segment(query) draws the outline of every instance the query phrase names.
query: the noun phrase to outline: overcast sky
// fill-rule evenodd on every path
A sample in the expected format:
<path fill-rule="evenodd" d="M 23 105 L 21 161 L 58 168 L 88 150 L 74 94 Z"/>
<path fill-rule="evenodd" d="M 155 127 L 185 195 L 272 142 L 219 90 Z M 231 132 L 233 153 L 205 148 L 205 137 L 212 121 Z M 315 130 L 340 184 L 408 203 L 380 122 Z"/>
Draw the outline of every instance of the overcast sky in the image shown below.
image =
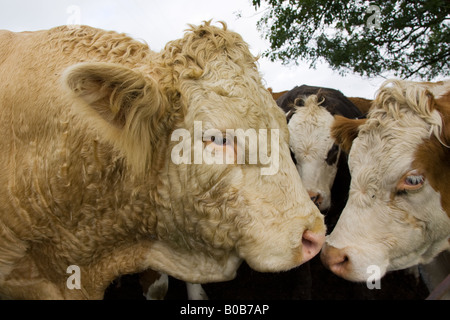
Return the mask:
<path fill-rule="evenodd" d="M 239 33 L 250 46 L 252 53 L 257 55 L 269 48 L 269 43 L 262 38 L 256 27 L 256 23 L 262 15 L 262 10 L 255 11 L 250 0 L 95 0 L 16 0 L 12 1 L 0 0 L 0 29 L 5 29 L 13 31 L 28 31 L 46 29 L 59 25 L 79 23 L 109 30 L 123 32 L 148 43 L 151 49 L 158 51 L 169 41 L 182 37 L 188 24 L 200 24 L 203 20 L 225 21 L 230 29 Z M 307 63 L 302 63 L 298 66 L 284 66 L 279 62 L 272 62 L 262 57 L 259 62 L 260 70 L 267 87 L 272 87 L 275 92 L 287 90 L 302 84 L 334 88 L 342 91 L 345 95 L 363 97 L 372 99 L 377 89 L 385 79 L 381 78 L 365 78 L 355 75 L 340 76 L 325 65 L 318 65 L 316 69 L 309 69 Z"/>

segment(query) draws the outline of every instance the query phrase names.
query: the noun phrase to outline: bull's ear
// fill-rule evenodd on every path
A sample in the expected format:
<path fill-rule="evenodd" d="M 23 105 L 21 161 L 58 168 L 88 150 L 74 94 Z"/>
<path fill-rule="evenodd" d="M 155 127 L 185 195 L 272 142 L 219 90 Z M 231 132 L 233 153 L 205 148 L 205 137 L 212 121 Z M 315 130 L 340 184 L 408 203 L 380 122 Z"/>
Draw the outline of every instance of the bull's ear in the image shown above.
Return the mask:
<path fill-rule="evenodd" d="M 342 116 L 336 115 L 334 122 L 331 129 L 331 133 L 333 137 L 343 150 L 347 153 L 349 152 L 353 141 L 357 136 L 359 131 L 359 127 L 366 122 L 367 119 L 349 119 Z"/>
<path fill-rule="evenodd" d="M 164 114 L 161 95 L 155 82 L 141 73 L 117 64 L 93 62 L 94 63 L 81 63 L 71 67 L 64 72 L 63 82 L 76 98 L 80 98 L 86 103 L 80 103 L 76 111 L 92 123 L 102 137 L 109 141 L 126 156 L 128 163 L 139 172 L 146 170 L 151 161 L 152 146 L 156 141 L 164 125 L 162 118 Z"/>
<path fill-rule="evenodd" d="M 441 140 L 446 146 L 450 146 L 450 92 L 449 92 L 437 99 L 431 98 L 431 99 L 430 103 L 434 105 L 432 106 L 437 109 L 441 115 L 442 119 L 443 125 L 441 136 Z"/>

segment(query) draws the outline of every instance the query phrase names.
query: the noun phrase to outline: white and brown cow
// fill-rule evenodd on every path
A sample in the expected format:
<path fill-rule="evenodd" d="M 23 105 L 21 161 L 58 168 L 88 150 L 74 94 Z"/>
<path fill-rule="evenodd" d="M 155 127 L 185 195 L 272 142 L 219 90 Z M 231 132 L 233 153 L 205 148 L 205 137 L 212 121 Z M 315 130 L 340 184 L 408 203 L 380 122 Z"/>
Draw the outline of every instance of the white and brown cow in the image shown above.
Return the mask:
<path fill-rule="evenodd" d="M 159 53 L 151 51 L 147 45 L 121 34 L 83 26 L 79 28 L 60 27 L 43 31 L 16 33 L 0 30 L 0 167 L 0 296 L 10 298 L 102 298 L 106 287 L 119 275 L 153 269 L 193 283 L 233 279 L 242 260 L 259 271 L 282 271 L 298 266 L 318 253 L 323 243 L 325 230 L 322 215 L 311 201 L 291 160 L 288 144 L 289 135 L 285 117 L 263 85 L 253 56 L 239 34 L 207 23 L 192 27 L 182 38 L 171 42 Z M 263 160 L 260 156 L 254 163 L 249 161 L 254 146 L 234 140 L 239 129 L 258 132 L 256 144 L 267 151 Z M 210 155 L 225 154 L 227 163 L 201 161 L 207 149 Z M 69 273 L 79 270 L 79 286 L 68 285 Z M 239 154 L 244 154 L 244 162 L 237 162 Z"/>
<path fill-rule="evenodd" d="M 311 198 L 321 211 L 329 210 L 331 203 L 331 191 L 339 166 L 347 168 L 347 158 L 336 143 L 331 135 L 331 127 L 337 114 L 351 119 L 364 116 L 360 110 L 339 91 L 329 88 L 302 85 L 294 88 L 277 99 L 277 104 L 286 113 L 290 135 L 290 146 L 297 169 L 304 184 Z"/>
<path fill-rule="evenodd" d="M 368 120 L 350 120 L 343 118 L 337 119 L 332 133 L 345 149 L 350 149 L 349 166 L 351 174 L 351 184 L 348 201 L 333 232 L 328 236 L 321 255 L 323 262 L 336 274 L 346 279 L 356 281 L 366 281 L 370 275 L 374 278 L 383 276 L 386 271 L 406 268 L 421 263 L 427 263 L 442 251 L 449 249 L 450 221 L 450 81 L 443 81 L 436 83 L 417 83 L 408 81 L 392 80 L 386 82 L 380 89 L 368 115 Z"/>

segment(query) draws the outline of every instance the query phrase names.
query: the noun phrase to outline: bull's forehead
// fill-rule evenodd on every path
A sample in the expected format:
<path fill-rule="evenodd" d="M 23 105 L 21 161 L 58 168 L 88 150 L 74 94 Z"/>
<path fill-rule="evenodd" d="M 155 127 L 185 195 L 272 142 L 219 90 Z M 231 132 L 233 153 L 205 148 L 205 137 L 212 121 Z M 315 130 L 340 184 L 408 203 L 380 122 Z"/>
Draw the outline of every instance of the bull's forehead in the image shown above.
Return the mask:
<path fill-rule="evenodd" d="M 192 93 L 187 97 L 186 101 L 188 112 L 186 116 L 186 122 L 200 121 L 205 122 L 206 128 L 210 127 L 221 130 L 232 129 L 281 129 L 287 135 L 287 127 L 284 115 L 281 110 L 277 107 L 269 92 L 264 88 L 255 84 L 249 87 L 250 85 L 228 80 L 221 80 L 223 81 L 196 83 L 192 84 L 193 88 Z"/>
<path fill-rule="evenodd" d="M 215 59 L 206 62 L 202 69 L 200 74 L 180 77 L 178 87 L 184 106 L 187 111 L 185 117 L 185 125 L 191 126 L 194 121 L 201 121 L 206 129 L 211 128 L 224 131 L 228 129 L 275 129 L 280 130 L 280 136 L 285 141 L 289 135 L 284 114 L 276 104 L 268 90 L 263 86 L 261 77 L 253 59 L 230 59 L 229 55 L 225 52 L 215 56 Z"/>
<path fill-rule="evenodd" d="M 358 136 L 354 141 L 349 156 L 349 166 L 352 177 L 352 188 L 357 188 L 364 192 L 386 189 L 391 189 L 405 172 L 411 170 L 415 152 L 422 141 L 430 136 L 430 131 L 429 126 L 418 117 L 405 115 L 402 119 L 391 119 L 387 120 L 382 123 L 370 123 L 368 128 L 363 126 Z"/>

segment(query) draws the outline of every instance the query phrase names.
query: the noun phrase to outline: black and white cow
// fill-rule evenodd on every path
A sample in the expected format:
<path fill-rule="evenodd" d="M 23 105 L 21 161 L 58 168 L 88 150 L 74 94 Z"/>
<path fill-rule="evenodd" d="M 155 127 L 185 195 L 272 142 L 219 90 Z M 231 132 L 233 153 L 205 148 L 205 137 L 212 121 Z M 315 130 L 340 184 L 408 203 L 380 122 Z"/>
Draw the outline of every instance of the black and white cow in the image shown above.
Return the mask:
<path fill-rule="evenodd" d="M 359 118 L 364 115 L 358 108 L 339 91 L 335 89 L 302 85 L 294 88 L 275 101 L 286 113 L 290 137 L 290 148 L 299 173 L 311 198 L 322 212 L 329 209 L 331 205 L 331 190 L 339 169 L 344 172 L 339 172 L 340 178 L 349 177 L 346 156 L 335 143 L 330 130 L 334 120 L 334 115 L 339 115 L 349 118 Z M 339 178 L 340 187 L 334 192 L 338 201 L 345 203 L 349 180 L 346 182 Z"/>

